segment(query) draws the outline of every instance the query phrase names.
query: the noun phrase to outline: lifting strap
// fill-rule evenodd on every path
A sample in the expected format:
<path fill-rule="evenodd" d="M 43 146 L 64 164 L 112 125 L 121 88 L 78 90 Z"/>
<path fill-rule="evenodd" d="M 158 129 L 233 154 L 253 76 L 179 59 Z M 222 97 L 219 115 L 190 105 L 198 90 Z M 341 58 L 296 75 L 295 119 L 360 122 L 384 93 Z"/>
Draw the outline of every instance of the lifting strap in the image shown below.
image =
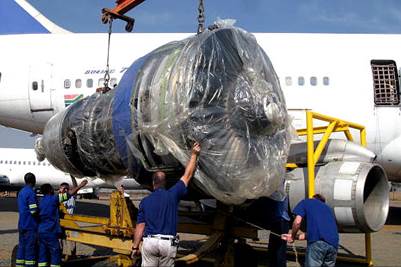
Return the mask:
<path fill-rule="evenodd" d="M 112 30 L 112 26 L 113 18 L 110 17 L 109 21 L 108 38 L 107 56 L 106 65 L 106 70 L 104 76 L 104 89 L 109 88 L 110 74 L 109 60 L 110 52 L 110 47 Z"/>

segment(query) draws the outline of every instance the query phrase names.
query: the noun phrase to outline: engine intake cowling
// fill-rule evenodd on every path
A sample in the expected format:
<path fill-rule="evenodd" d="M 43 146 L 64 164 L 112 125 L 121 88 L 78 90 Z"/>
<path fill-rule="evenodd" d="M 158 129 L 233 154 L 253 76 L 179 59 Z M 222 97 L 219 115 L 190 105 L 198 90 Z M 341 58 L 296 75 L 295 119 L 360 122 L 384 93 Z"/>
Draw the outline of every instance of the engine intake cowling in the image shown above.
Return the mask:
<path fill-rule="evenodd" d="M 315 181 L 315 193 L 321 193 L 326 199 L 326 203 L 332 208 L 336 218 L 340 232 L 374 232 L 378 231 L 384 226 L 389 210 L 389 190 L 387 177 L 382 167 L 374 163 L 362 162 L 331 162 L 315 169 L 316 176 Z M 286 187 L 288 191 L 291 211 L 293 210 L 297 203 L 305 198 L 307 188 L 305 184 L 307 180 L 307 172 L 306 168 L 299 168 L 287 174 Z"/>

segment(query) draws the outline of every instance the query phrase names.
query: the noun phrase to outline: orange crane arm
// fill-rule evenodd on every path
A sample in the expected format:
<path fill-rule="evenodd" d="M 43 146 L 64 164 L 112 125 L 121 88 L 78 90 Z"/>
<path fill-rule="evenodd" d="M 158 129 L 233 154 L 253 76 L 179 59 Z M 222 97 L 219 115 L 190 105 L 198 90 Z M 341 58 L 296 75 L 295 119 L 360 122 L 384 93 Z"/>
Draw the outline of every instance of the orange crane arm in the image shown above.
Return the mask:
<path fill-rule="evenodd" d="M 146 0 L 116 0 L 117 6 L 111 10 L 114 12 L 122 15 L 134 8 Z"/>
<path fill-rule="evenodd" d="M 124 15 L 126 13 L 137 6 L 145 1 L 146 0 L 116 0 L 116 4 L 117 4 L 113 9 L 103 8 L 102 11 L 102 21 L 104 24 L 108 23 L 112 19 L 120 19 L 126 22 L 127 22 L 126 28 L 125 26 L 126 31 L 131 32 L 133 28 L 135 20 L 134 19 Z"/>

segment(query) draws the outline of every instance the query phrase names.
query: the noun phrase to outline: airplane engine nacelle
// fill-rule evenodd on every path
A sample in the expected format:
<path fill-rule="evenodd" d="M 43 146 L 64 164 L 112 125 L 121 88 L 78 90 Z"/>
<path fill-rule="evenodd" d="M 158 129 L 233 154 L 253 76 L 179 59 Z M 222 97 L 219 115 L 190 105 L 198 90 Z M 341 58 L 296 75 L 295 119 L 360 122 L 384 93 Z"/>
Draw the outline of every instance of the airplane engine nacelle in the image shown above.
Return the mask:
<path fill-rule="evenodd" d="M 382 228 L 386 221 L 389 209 L 389 190 L 387 177 L 382 167 L 376 164 L 365 162 L 331 162 L 323 166 L 316 168 L 315 188 L 315 192 L 323 195 L 326 199 L 326 203 L 333 209 L 340 231 L 345 232 L 373 232 L 378 231 Z M 296 204 L 305 197 L 306 186 L 305 185 L 307 170 L 300 168 L 289 173 L 286 185 L 289 195 L 290 208 L 293 210 Z"/>
<path fill-rule="evenodd" d="M 38 152 L 43 155 L 56 167 L 77 176 L 95 176 L 111 179 L 129 174 L 134 177 L 142 184 L 150 183 L 149 172 L 160 169 L 168 172 L 168 176 L 176 180 L 180 178 L 182 168 L 189 159 L 191 145 L 195 141 L 201 142 L 202 150 L 194 180 L 198 189 L 228 204 L 240 204 L 246 200 L 270 195 L 280 187 L 285 173 L 285 165 L 290 143 L 288 116 L 284 99 L 277 76 L 269 59 L 251 34 L 234 27 L 224 27 L 212 31 L 208 31 L 181 41 L 169 43 L 138 59 L 125 73 L 117 88 L 105 94 L 97 93 L 72 105 L 47 123 Z"/>

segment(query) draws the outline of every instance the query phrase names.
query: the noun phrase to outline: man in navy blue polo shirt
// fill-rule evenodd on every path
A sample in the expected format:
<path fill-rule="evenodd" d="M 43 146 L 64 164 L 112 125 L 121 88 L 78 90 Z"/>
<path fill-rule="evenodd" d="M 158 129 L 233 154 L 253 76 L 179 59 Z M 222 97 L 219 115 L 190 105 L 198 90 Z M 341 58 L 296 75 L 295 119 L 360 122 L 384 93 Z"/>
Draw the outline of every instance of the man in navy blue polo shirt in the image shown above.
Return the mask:
<path fill-rule="evenodd" d="M 200 152 L 200 145 L 196 142 L 192 148 L 191 158 L 187 164 L 184 175 L 181 178 L 174 186 L 167 190 L 165 188 L 166 180 L 164 172 L 160 171 L 153 174 L 153 193 L 143 199 L 140 204 L 132 249 L 134 254 L 139 255 L 139 245 L 143 236 L 142 255 L 142 266 L 174 266 L 174 259 L 176 255 L 178 242 L 176 237 L 178 216 L 178 207 L 180 199 L 186 194 L 188 185 L 196 169 L 197 158 Z"/>
<path fill-rule="evenodd" d="M 304 217 L 306 220 L 306 230 L 307 248 L 305 260 L 305 267 L 314 267 L 321 266 L 334 267 L 335 265 L 339 239 L 339 237 L 335 217 L 330 207 L 325 202 L 325 198 L 319 194 L 315 194 L 312 199 L 305 199 L 298 203 L 293 212 L 296 216 L 292 228 L 292 233 L 282 237 L 291 243 L 295 240 L 303 219 Z"/>

